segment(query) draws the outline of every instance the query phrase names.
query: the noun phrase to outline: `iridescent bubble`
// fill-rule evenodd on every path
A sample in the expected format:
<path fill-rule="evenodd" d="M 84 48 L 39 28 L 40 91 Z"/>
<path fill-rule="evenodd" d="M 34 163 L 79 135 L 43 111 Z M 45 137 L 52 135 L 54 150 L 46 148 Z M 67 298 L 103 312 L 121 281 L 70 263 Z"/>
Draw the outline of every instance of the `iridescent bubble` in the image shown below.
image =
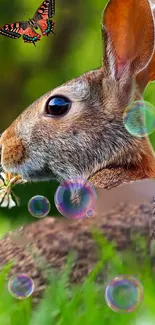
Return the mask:
<path fill-rule="evenodd" d="M 139 281 L 136 277 L 128 275 L 119 275 L 111 280 L 109 284 L 107 286 L 105 292 L 105 299 L 108 306 L 114 311 L 120 313 L 127 313 L 132 312 L 138 308 L 141 304 L 144 298 L 144 292 L 142 284 Z"/>
<path fill-rule="evenodd" d="M 94 216 L 95 213 L 94 210 L 90 209 L 86 211 L 86 217 L 90 218 Z"/>
<path fill-rule="evenodd" d="M 144 137 L 151 134 L 155 129 L 155 107 L 150 103 L 146 101 L 140 101 L 140 100 L 134 102 L 127 107 L 124 112 L 123 117 L 123 122 L 124 126 L 131 135 L 138 137 Z"/>
<path fill-rule="evenodd" d="M 29 200 L 28 205 L 28 209 L 31 215 L 37 218 L 42 218 L 48 215 L 48 214 L 50 210 L 50 203 L 46 197 L 40 195 L 36 195 Z"/>
<path fill-rule="evenodd" d="M 56 207 L 61 214 L 65 217 L 69 218 L 70 219 L 81 219 L 87 217 L 88 217 L 87 213 L 89 210 L 94 211 L 97 199 L 97 196 L 96 191 L 92 184 L 88 181 L 82 178 L 76 178 L 78 177 L 70 179 L 69 179 L 63 182 L 58 188 L 55 194 L 54 200 L 55 202 Z"/>
<path fill-rule="evenodd" d="M 16 274 L 9 279 L 8 286 L 9 293 L 15 298 L 18 299 L 24 299 L 28 297 L 33 293 L 34 289 L 34 283 L 32 279 L 28 275 L 24 274 Z"/>

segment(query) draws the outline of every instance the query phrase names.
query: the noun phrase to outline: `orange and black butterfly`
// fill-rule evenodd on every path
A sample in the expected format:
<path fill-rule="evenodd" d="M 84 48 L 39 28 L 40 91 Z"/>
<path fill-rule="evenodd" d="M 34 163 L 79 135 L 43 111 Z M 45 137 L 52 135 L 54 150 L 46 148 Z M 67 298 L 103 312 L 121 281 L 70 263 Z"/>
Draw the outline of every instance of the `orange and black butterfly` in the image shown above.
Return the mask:
<path fill-rule="evenodd" d="M 34 15 L 33 18 L 28 21 L 24 21 L 7 24 L 1 27 L 0 28 L 0 34 L 1 34 L 8 37 L 16 39 L 22 36 L 25 43 L 32 43 L 35 45 L 36 42 L 40 40 L 41 36 L 40 34 L 36 33 L 35 29 L 41 28 L 40 29 L 41 31 L 43 36 L 48 36 L 51 32 L 54 33 L 54 23 L 51 19 L 50 21 L 49 18 L 52 18 L 55 13 L 55 0 L 45 0 L 38 9 Z"/>

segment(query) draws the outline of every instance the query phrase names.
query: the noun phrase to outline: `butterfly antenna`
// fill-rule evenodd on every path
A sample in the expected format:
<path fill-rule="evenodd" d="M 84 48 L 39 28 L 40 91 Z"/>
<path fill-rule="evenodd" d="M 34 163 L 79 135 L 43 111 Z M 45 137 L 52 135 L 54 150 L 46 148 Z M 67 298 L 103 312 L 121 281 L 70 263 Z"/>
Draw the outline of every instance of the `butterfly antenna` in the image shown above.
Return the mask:
<path fill-rule="evenodd" d="M 55 36 L 57 34 L 52 30 L 52 32 Z"/>

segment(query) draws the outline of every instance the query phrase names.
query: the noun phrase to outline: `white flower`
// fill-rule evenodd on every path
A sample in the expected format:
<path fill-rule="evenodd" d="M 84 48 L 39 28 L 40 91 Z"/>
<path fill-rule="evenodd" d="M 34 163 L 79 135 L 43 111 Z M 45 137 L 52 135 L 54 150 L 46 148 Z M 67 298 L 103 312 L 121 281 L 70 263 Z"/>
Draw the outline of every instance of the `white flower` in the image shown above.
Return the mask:
<path fill-rule="evenodd" d="M 22 184 L 26 182 L 27 181 L 23 180 L 21 176 L 17 175 L 13 175 L 9 173 L 1 171 L 0 174 L 0 206 L 3 207 L 8 207 L 9 209 L 17 205 L 19 205 L 19 199 L 14 193 L 12 190 L 12 187 L 17 184 Z"/>
<path fill-rule="evenodd" d="M 6 195 L 5 195 L 2 193 L 0 193 L 0 202 L 2 202 L 0 205 L 2 207 L 8 207 L 9 209 L 17 205 L 16 204 L 16 203 L 13 199 L 11 195 L 12 194 Z"/>

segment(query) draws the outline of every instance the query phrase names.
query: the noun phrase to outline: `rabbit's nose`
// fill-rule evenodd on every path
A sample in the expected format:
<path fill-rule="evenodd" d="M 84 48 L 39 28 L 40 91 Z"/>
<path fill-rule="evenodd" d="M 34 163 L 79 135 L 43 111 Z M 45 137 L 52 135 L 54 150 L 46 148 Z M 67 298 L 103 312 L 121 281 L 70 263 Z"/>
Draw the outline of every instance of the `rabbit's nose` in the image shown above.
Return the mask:
<path fill-rule="evenodd" d="M 12 168 L 13 168 L 22 163 L 25 157 L 25 148 L 22 141 L 18 136 L 15 131 L 15 129 L 12 124 L 0 137 L 1 157 L 1 161 L 2 167 L 6 170 L 11 172 Z"/>

